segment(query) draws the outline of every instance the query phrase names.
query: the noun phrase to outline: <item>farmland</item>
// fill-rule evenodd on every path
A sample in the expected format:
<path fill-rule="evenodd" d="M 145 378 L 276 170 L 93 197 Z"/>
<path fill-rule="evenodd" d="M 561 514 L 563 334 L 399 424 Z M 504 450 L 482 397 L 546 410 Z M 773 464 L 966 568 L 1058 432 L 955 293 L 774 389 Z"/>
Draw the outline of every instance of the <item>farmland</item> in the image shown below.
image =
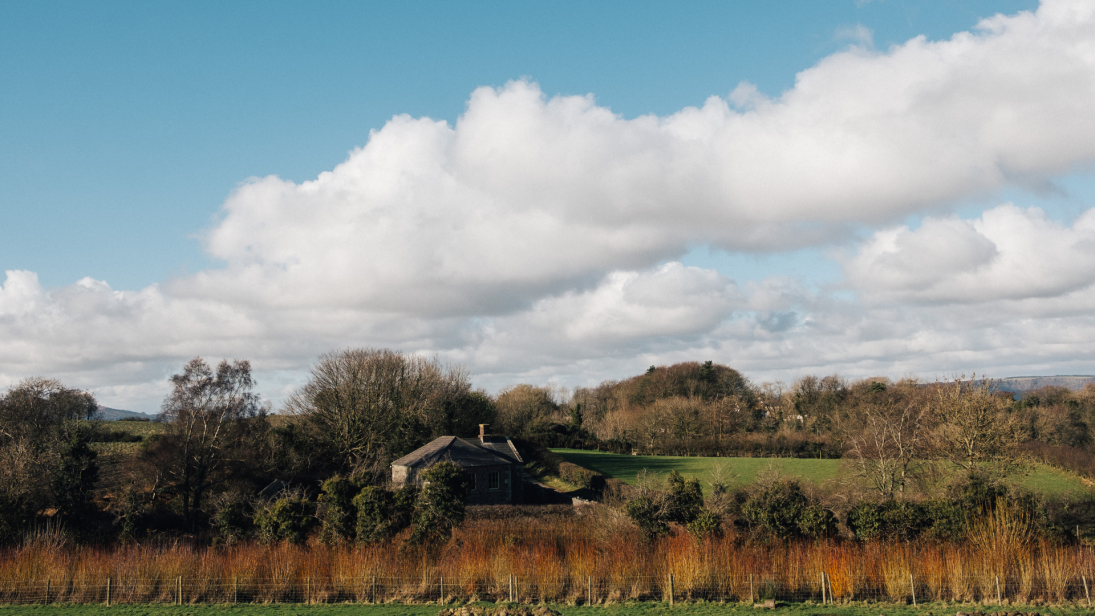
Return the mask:
<path fill-rule="evenodd" d="M 822 486 L 848 476 L 848 460 L 779 458 L 743 458 L 656 456 L 636 456 L 570 449 L 554 449 L 567 461 L 633 485 L 643 470 L 661 477 L 675 470 L 685 477 L 694 476 L 700 480 L 705 492 L 709 493 L 711 480 L 718 476 L 730 489 L 739 489 L 751 484 L 765 471 L 774 471 L 815 486 Z M 1077 497 L 1092 491 L 1077 475 L 1038 463 L 1028 463 L 1009 480 L 1017 487 L 1053 498 Z"/>

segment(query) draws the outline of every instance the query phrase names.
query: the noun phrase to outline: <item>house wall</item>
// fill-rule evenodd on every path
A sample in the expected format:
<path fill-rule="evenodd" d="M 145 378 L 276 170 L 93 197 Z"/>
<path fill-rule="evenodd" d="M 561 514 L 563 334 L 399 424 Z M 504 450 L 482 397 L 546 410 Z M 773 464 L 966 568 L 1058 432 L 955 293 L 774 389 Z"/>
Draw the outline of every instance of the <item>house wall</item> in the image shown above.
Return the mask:
<path fill-rule="evenodd" d="M 465 468 L 470 480 L 474 476 L 474 483 L 467 500 L 467 504 L 513 504 L 521 502 L 521 485 L 520 468 L 514 465 L 501 465 Z M 491 489 L 490 484 L 490 473 L 498 473 L 498 487 Z"/>
<path fill-rule="evenodd" d="M 413 470 L 406 466 L 400 466 L 392 465 L 392 483 L 398 486 L 403 486 L 409 479 L 412 481 L 416 481 L 416 475 Z"/>
<path fill-rule="evenodd" d="M 465 472 L 469 474 L 469 481 L 474 477 L 474 483 L 466 502 L 470 504 L 516 504 L 522 502 L 523 470 L 517 465 L 499 465 L 495 466 L 464 467 Z M 414 469 L 404 466 L 392 465 L 392 483 L 398 486 L 402 486 L 408 481 L 418 483 L 419 479 Z M 494 490 L 490 486 L 490 473 L 498 473 L 498 487 Z"/>

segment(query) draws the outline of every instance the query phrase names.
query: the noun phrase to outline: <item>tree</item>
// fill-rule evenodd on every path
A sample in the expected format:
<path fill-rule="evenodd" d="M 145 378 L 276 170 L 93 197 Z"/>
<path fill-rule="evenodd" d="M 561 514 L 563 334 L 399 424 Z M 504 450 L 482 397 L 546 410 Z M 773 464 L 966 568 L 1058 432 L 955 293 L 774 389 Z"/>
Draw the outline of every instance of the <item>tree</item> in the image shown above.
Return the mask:
<path fill-rule="evenodd" d="M 312 368 L 309 382 L 291 396 L 286 405 L 287 412 L 303 417 L 309 424 L 314 438 L 326 445 L 338 468 L 354 476 L 365 474 L 379 482 L 386 474 L 391 460 L 412 450 L 429 439 L 435 430 L 445 430 L 453 426 L 452 414 L 460 410 L 460 402 L 471 390 L 465 370 L 458 367 L 445 369 L 438 361 L 388 350 L 350 349 L 322 355 Z"/>
<path fill-rule="evenodd" d="M 180 498 L 184 520 L 189 528 L 194 529 L 208 491 L 227 480 L 236 464 L 245 461 L 257 438 L 264 435 L 264 420 L 259 427 L 255 420 L 263 420 L 266 412 L 253 392 L 254 382 L 249 361 L 221 361 L 215 373 L 203 359 L 195 358 L 185 365 L 182 373 L 171 377 L 173 390 L 163 403 L 163 414 L 169 425 L 165 435 L 145 453 L 159 460 L 170 491 Z"/>
<path fill-rule="evenodd" d="M 1019 427 L 1016 415 L 1012 414 L 1010 400 L 994 394 L 991 381 L 977 380 L 975 375 L 969 382 L 957 377 L 952 383 L 936 384 L 931 401 L 938 428 L 935 432 L 935 443 L 938 454 L 969 473 L 976 471 L 979 464 L 986 462 L 1006 462 L 1010 460 L 1011 448 L 1016 444 Z"/>
<path fill-rule="evenodd" d="M 95 417 L 99 407 L 90 393 L 66 387 L 56 380 L 35 377 L 23 380 L 0 397 L 0 540 L 12 539 L 32 524 L 38 512 L 51 507 L 78 522 L 79 516 L 90 500 L 92 488 L 97 480 L 98 472 L 95 453 L 88 447 L 94 429 L 82 422 Z"/>
<path fill-rule="evenodd" d="M 559 409 L 554 400 L 550 389 L 526 384 L 520 384 L 502 390 L 495 399 L 495 404 L 500 432 L 507 434 L 519 436 L 535 432 L 537 428 L 550 421 Z"/>
<path fill-rule="evenodd" d="M 420 474 L 423 486 L 419 493 L 413 520 L 413 530 L 409 540 L 412 545 L 427 544 L 437 544 L 447 539 L 455 527 L 462 523 L 465 517 L 465 502 L 470 488 L 470 484 L 464 471 L 452 462 L 439 462 Z"/>
<path fill-rule="evenodd" d="M 882 383 L 866 384 L 862 398 L 854 402 L 843 417 L 838 420 L 842 435 L 854 459 L 858 473 L 864 479 L 887 500 L 904 493 L 906 485 L 927 452 L 930 441 L 930 430 L 933 419 L 932 409 L 914 381 L 904 381 L 893 387 L 874 387 Z"/>

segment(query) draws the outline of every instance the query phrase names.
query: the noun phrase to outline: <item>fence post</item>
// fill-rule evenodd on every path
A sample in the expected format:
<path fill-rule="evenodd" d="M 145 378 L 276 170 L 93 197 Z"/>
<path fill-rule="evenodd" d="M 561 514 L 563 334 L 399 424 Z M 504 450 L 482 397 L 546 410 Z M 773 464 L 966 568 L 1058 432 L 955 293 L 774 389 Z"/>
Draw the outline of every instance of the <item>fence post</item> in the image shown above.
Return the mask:
<path fill-rule="evenodd" d="M 514 593 L 513 576 L 512 572 L 508 577 L 508 590 L 509 594 L 508 596 L 510 604 L 514 602 Z"/>
<path fill-rule="evenodd" d="M 670 573 L 668 577 L 669 602 L 670 606 L 672 607 L 674 603 L 673 573 Z"/>
<path fill-rule="evenodd" d="M 1086 575 L 1082 574 L 1082 578 L 1084 586 L 1085 592 L 1085 598 L 1086 596 L 1088 606 L 1091 607 L 1091 601 L 1087 583 L 1086 580 Z"/>
<path fill-rule="evenodd" d="M 238 603 L 238 576 L 234 577 L 233 590 L 233 602 L 234 604 Z"/>
<path fill-rule="evenodd" d="M 828 587 L 830 602 L 831 603 L 835 604 L 834 594 L 833 589 L 831 582 L 831 575 L 827 574 L 825 576 L 828 583 Z"/>
<path fill-rule="evenodd" d="M 372 594 L 371 592 L 372 598 L 372 603 L 375 604 L 377 603 L 377 589 L 376 578 L 375 574 L 372 578 L 372 588 L 371 586 Z"/>
<path fill-rule="evenodd" d="M 444 604 L 445 602 L 444 584 L 444 580 L 443 576 L 441 577 L 440 578 L 440 595 L 441 603 Z"/>
<path fill-rule="evenodd" d="M 44 604 L 48 604 L 49 602 L 49 596 L 50 592 L 51 580 L 47 579 L 45 594 Z M 1085 587 L 1086 589 L 1086 585 L 1085 583 Z"/>
<path fill-rule="evenodd" d="M 182 576 L 177 576 L 177 605 L 181 606 L 183 604 L 182 591 Z"/>
<path fill-rule="evenodd" d="M 912 600 L 914 607 L 917 605 L 915 593 L 915 584 L 913 574 L 910 573 L 910 585 Z"/>
<path fill-rule="evenodd" d="M 106 585 L 106 606 L 109 607 L 111 603 L 112 578 L 108 577 Z"/>
<path fill-rule="evenodd" d="M 520 601 L 519 592 L 519 580 L 518 576 L 514 575 L 514 583 L 515 601 L 518 602 Z"/>
<path fill-rule="evenodd" d="M 1000 587 L 999 576 L 997 575 L 996 574 L 995 578 L 997 593 L 997 604 L 1000 605 L 1002 601 L 1001 600 L 1001 591 Z"/>
<path fill-rule="evenodd" d="M 587 600 L 588 604 L 592 605 L 593 601 L 592 599 L 592 595 L 591 576 L 587 576 Z"/>
<path fill-rule="evenodd" d="M 749 574 L 750 596 L 750 603 L 754 603 L 755 601 L 754 595 L 753 576 L 752 574 Z"/>
<path fill-rule="evenodd" d="M 823 605 L 827 604 L 826 598 L 825 581 L 824 576 L 824 572 L 820 572 L 821 592 L 821 596 Z"/>

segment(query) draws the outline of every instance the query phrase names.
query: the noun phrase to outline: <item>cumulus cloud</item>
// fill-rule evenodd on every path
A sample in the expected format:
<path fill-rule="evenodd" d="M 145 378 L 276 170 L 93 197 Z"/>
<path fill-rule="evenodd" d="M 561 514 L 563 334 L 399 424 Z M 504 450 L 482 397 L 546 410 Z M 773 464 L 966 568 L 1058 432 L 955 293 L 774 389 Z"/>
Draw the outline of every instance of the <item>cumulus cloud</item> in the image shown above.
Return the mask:
<path fill-rule="evenodd" d="M 1033 182 L 1095 159 L 1095 5 L 1052 0 L 1035 12 L 985 19 L 976 30 L 937 43 L 918 38 L 882 53 L 856 49 L 834 55 L 798 75 L 795 88 L 771 100 L 747 86 L 666 117 L 623 118 L 586 96 L 545 97 L 536 84 L 524 81 L 475 90 L 457 124 L 399 115 L 333 170 L 300 185 L 270 176 L 245 183 L 225 202 L 223 219 L 206 235 L 207 250 L 226 265 L 173 283 L 173 293 L 267 306 L 357 308 L 427 317 L 505 313 L 526 308 L 540 298 L 592 283 L 609 271 L 644 269 L 680 256 L 690 246 L 705 243 L 730 250 L 776 251 L 840 239 L 855 225 L 887 223 L 1013 182 Z"/>
<path fill-rule="evenodd" d="M 854 46 L 800 73 L 793 89 L 771 98 L 747 84 L 666 117 L 621 118 L 589 96 L 546 96 L 528 80 L 474 90 L 456 125 L 424 118 L 395 117 L 332 170 L 301 184 L 273 177 L 250 179 L 233 192 L 203 242 L 220 266 L 136 291 L 120 291 L 90 277 L 65 287 L 45 290 L 30 271 L 9 271 L 0 292 L 0 383 L 35 374 L 58 376 L 77 386 L 95 386 L 108 403 L 153 411 L 166 389 L 166 377 L 194 355 L 253 359 L 274 398 L 285 395 L 317 353 L 344 346 L 387 346 L 465 363 L 486 388 L 555 377 L 576 385 L 632 374 L 654 363 L 712 358 L 763 378 L 836 370 L 854 376 L 1069 363 L 1095 367 L 1083 341 L 1095 336 L 1091 212 L 1065 226 L 1036 211 L 1005 204 L 970 222 L 944 215 L 956 200 L 1011 185 L 1039 182 L 1095 161 L 1095 5 L 1083 1 L 1047 0 L 1036 12 L 994 17 L 943 42 L 918 38 L 884 51 Z M 813 245 L 832 246 L 879 227 L 844 262 L 846 286 L 865 302 L 788 276 L 739 284 L 728 273 L 684 266 L 676 260 L 697 244 L 745 252 L 775 252 Z M 890 226 L 912 214 L 928 216 L 917 229 Z"/>
<path fill-rule="evenodd" d="M 1069 226 L 1051 221 L 1040 208 L 1021 209 L 1009 203 L 984 212 L 977 220 L 963 220 L 953 217 L 927 219 L 915 230 L 904 226 L 877 232 L 863 244 L 858 253 L 844 264 L 850 284 L 871 299 L 937 303 L 946 302 L 978 303 L 1064 296 L 1091 286 L 1095 281 L 1095 210 L 1087 210 Z"/>

